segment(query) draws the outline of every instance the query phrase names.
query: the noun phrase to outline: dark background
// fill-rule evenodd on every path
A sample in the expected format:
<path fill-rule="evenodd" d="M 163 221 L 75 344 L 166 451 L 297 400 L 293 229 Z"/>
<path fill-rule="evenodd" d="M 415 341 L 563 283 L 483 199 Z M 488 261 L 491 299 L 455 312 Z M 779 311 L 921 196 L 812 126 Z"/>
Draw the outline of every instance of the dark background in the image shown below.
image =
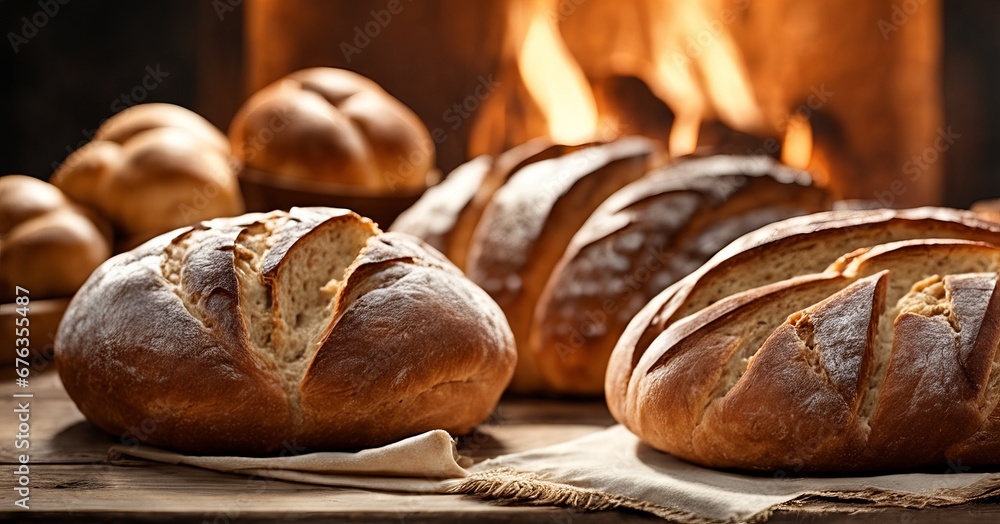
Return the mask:
<path fill-rule="evenodd" d="M 237 0 L 149 0 L 131 3 L 107 0 L 68 0 L 64 6 L 56 0 L 47 0 L 47 5 L 60 7 L 54 15 L 38 16 L 42 9 L 38 0 L 1 0 L 0 25 L 4 35 L 0 57 L 0 118 L 3 135 L 0 144 L 1 174 L 20 173 L 46 179 L 69 152 L 88 140 L 88 134 L 124 105 L 115 101 L 142 83 L 147 67 L 160 69 L 169 75 L 154 89 L 148 91 L 141 102 L 170 102 L 194 109 L 225 131 L 233 114 L 245 98 L 242 62 L 243 15 Z M 996 151 L 1000 153 L 1000 100 L 993 94 L 1000 92 L 1000 35 L 1000 1 L 969 0 L 960 2 L 943 1 L 943 59 L 944 124 L 962 136 L 946 153 L 945 204 L 963 207 L 978 199 L 1000 197 L 1000 181 Z M 24 32 L 24 17 L 46 21 L 15 53 L 8 34 Z M 219 6 L 227 7 L 220 19 Z M 450 160 L 442 169 L 455 167 Z"/>

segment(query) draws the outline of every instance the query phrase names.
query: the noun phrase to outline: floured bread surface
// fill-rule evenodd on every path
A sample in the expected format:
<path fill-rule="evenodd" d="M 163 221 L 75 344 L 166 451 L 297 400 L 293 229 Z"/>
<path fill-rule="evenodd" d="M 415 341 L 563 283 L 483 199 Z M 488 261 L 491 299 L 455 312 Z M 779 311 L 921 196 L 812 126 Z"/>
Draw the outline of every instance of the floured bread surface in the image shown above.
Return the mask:
<path fill-rule="evenodd" d="M 615 344 L 634 315 L 653 297 L 699 267 L 723 247 L 740 236 L 772 222 L 831 208 L 830 195 L 814 185 L 806 172 L 783 166 L 768 157 L 714 155 L 710 157 L 682 161 L 625 186 L 605 201 L 577 231 L 548 280 L 535 308 L 528 355 L 536 359 L 548 391 L 598 396 L 603 393 L 606 366 Z"/>
<path fill-rule="evenodd" d="M 651 141 L 636 137 L 628 137 L 610 143 L 584 148 L 565 155 L 528 164 L 512 175 L 505 185 L 498 189 L 485 209 L 472 237 L 465 269 L 470 278 L 488 292 L 506 313 L 521 354 L 511 390 L 518 393 L 535 393 L 543 391 L 543 384 L 530 348 L 530 332 L 536 305 L 545 285 L 573 237 L 589 216 L 610 195 L 646 173 L 650 156 L 657 150 Z"/>
<path fill-rule="evenodd" d="M 74 300 L 60 331 L 56 349 L 66 390 L 88 418 L 106 430 L 116 434 L 154 415 L 160 429 L 144 436 L 143 442 L 192 452 L 267 454 L 294 440 L 298 446 L 328 449 L 377 446 L 434 428 L 466 432 L 489 415 L 512 374 L 516 356 L 510 331 L 498 306 L 433 249 L 410 236 L 383 233 L 370 221 L 344 209 L 294 208 L 289 212 L 276 212 L 210 221 L 165 235 L 102 265 Z M 386 333 L 377 326 L 404 323 L 415 315 L 430 325 L 440 324 L 466 335 L 439 348 L 405 328 Z M 433 397 L 433 405 L 413 400 L 404 407 L 384 405 L 384 397 L 398 397 L 390 389 L 373 390 L 366 383 L 382 380 L 384 374 L 406 384 L 404 401 L 449 384 L 448 395 Z M 356 311 L 375 295 L 392 304 L 418 293 L 448 297 L 447 301 L 423 300 L 401 314 L 389 306 L 358 321 Z M 369 375 L 340 373 L 349 366 L 314 367 L 315 362 L 365 361 L 380 358 L 368 353 L 386 345 L 399 349 L 398 354 L 377 363 Z M 305 390 L 306 384 L 324 391 L 321 399 Z M 372 416 L 384 422 L 373 429 Z M 447 308 L 447 321 L 439 320 Z"/>
<path fill-rule="evenodd" d="M 629 328 L 634 342 L 638 331 L 655 333 L 642 352 L 626 355 L 636 360 L 614 409 L 616 418 L 654 447 L 693 462 L 713 467 L 789 471 L 850 471 L 926 467 L 951 461 L 964 464 L 996 464 L 1000 458 L 1000 430 L 995 413 L 1000 384 L 1000 294 L 996 291 L 1000 260 L 1000 235 L 988 225 L 966 221 L 959 212 L 951 225 L 964 225 L 966 238 L 996 237 L 997 243 L 949 238 L 904 240 L 850 248 L 849 253 L 835 254 L 855 232 L 828 235 L 826 246 L 805 250 L 809 257 L 826 258 L 826 268 L 811 274 L 798 274 L 791 264 L 786 268 L 743 261 L 738 267 L 749 270 L 733 274 L 720 266 L 711 279 L 691 277 L 686 297 L 709 296 L 717 291 L 697 286 L 731 286 L 744 289 L 701 306 L 696 300 L 679 309 L 692 311 L 658 330 L 654 324 L 665 320 L 640 315 Z M 892 237 L 894 232 L 879 231 L 873 238 Z M 843 218 L 857 218 L 857 212 L 843 212 Z M 616 347 L 616 359 L 626 354 Z M 770 240 L 781 247 L 781 238 Z"/>

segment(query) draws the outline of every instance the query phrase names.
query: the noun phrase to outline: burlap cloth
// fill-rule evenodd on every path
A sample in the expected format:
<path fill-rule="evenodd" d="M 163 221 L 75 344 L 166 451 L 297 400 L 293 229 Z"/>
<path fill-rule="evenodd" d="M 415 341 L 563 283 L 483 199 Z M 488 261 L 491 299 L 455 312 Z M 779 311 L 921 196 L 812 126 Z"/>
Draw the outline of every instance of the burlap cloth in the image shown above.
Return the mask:
<path fill-rule="evenodd" d="M 117 446 L 111 449 L 112 456 L 126 455 L 171 464 L 184 464 L 213 470 L 315 484 L 431 494 L 461 493 L 509 504 L 554 505 L 590 510 L 628 508 L 687 523 L 754 522 L 766 519 L 774 509 L 793 503 L 800 507 L 812 500 L 841 500 L 864 504 L 868 507 L 927 507 L 952 505 L 1000 497 L 1000 472 L 970 472 L 960 464 L 951 464 L 937 472 L 845 477 L 797 477 L 794 472 L 779 472 L 770 476 L 753 476 L 713 470 L 696 466 L 651 449 L 620 425 L 570 441 L 534 450 L 501 456 L 474 465 L 456 452 L 455 443 L 445 431 L 433 431 L 380 448 L 353 453 L 315 453 L 277 458 L 209 457 L 188 456 L 142 446 Z"/>

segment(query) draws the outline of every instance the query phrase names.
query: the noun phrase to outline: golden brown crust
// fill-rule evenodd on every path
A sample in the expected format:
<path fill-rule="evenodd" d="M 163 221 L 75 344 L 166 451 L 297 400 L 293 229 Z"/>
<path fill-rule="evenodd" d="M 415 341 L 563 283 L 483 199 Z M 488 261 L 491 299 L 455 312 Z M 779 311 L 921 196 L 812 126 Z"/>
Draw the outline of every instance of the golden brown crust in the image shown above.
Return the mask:
<path fill-rule="evenodd" d="M 249 167 L 278 176 L 347 184 L 386 191 L 423 187 L 435 162 L 434 147 L 427 129 L 412 111 L 372 81 L 346 70 L 317 67 L 295 72 L 262 89 L 245 102 L 230 125 L 229 136 L 234 154 Z"/>
<path fill-rule="evenodd" d="M 545 160 L 549 160 L 596 144 L 589 143 L 576 145 L 554 144 L 545 139 L 535 139 L 507 151 L 495 158 L 480 156 L 458 167 L 440 184 L 429 189 L 418 202 L 400 216 L 391 226 L 389 230 L 413 234 L 440 250 L 459 268 L 465 270 L 472 238 L 486 208 L 496 192 L 501 187 L 515 174 L 527 166 Z"/>
<path fill-rule="evenodd" d="M 82 285 L 92 271 L 110 256 L 111 249 L 101 225 L 68 200 L 58 188 L 42 181 L 21 175 L 7 175 L 0 178 L 0 301 L 7 302 L 13 300 L 16 285 L 30 290 L 32 299 L 69 297 Z"/>
<path fill-rule="evenodd" d="M 519 349 L 524 357 L 519 359 L 512 390 L 519 392 L 539 391 L 540 383 L 532 358 L 525 352 L 529 346 L 530 327 L 536 302 L 554 267 L 575 233 L 588 217 L 608 196 L 646 173 L 648 157 L 656 150 L 654 144 L 644 139 L 629 138 L 583 149 L 556 158 L 532 163 L 518 171 L 496 193 L 487 206 L 473 236 L 466 270 L 470 278 L 485 289 L 505 311 Z"/>
<path fill-rule="evenodd" d="M 636 317 L 616 348 L 606 382 L 613 415 L 654 447 L 700 464 L 729 468 L 807 471 L 839 471 L 921 467 L 952 460 L 967 464 L 993 464 L 999 456 L 995 408 L 1000 392 L 1000 322 L 997 274 L 1000 267 L 1000 230 L 966 212 L 927 208 L 903 211 L 843 211 L 790 220 L 770 226 L 734 242 L 700 270 L 663 293 Z"/>
<path fill-rule="evenodd" d="M 90 420 L 112 434 L 126 434 L 143 424 L 156 428 L 135 437 L 143 442 L 195 453 L 269 454 L 291 445 L 317 449 L 341 449 L 382 445 L 433 428 L 465 433 L 488 416 L 510 378 L 516 357 L 511 334 L 498 307 L 437 253 L 410 236 L 380 233 L 371 222 L 347 211 L 323 208 L 296 209 L 215 220 L 165 234 L 100 266 L 70 305 L 56 340 L 58 369 L 68 393 Z M 308 279 L 341 262 L 350 264 L 320 289 L 305 289 Z M 315 338 L 297 339 L 298 333 L 315 329 Z M 315 296 L 326 296 L 325 305 L 308 303 Z M 321 266 L 315 264 L 324 249 L 329 252 Z M 298 331 L 286 329 L 306 317 Z"/>
<path fill-rule="evenodd" d="M 135 105 L 122 111 L 102 124 L 93 137 L 94 141 L 124 144 L 133 137 L 145 131 L 167 127 L 181 129 L 195 137 L 206 146 L 213 148 L 223 155 L 228 155 L 230 150 L 226 136 L 207 120 L 194 112 L 173 104 L 157 103 Z"/>
<path fill-rule="evenodd" d="M 465 263 L 465 252 L 471 236 L 471 229 L 466 236 L 465 230 L 470 229 L 464 216 L 479 191 L 493 163 L 492 158 L 484 155 L 471 160 L 455 169 L 440 183 L 428 189 L 415 204 L 401 214 L 392 224 L 389 230 L 413 235 L 423 240 L 446 255 L 458 268 L 463 268 Z"/>
<path fill-rule="evenodd" d="M 573 238 L 549 280 L 537 306 L 531 334 L 531 352 L 536 359 L 549 391 L 597 396 L 603 394 L 606 364 L 618 339 L 633 316 L 655 295 L 698 267 L 727 244 L 742 235 L 777 220 L 829 209 L 832 202 L 827 192 L 812 185 L 809 173 L 780 165 L 769 157 L 719 156 L 684 161 L 655 172 L 621 189 L 597 209 Z"/>
<path fill-rule="evenodd" d="M 955 238 L 1000 243 L 1000 225 L 982 220 L 971 212 L 930 207 L 906 210 L 836 211 L 789 219 L 760 229 L 744 236 L 730 244 L 696 271 L 654 297 L 632 320 L 616 346 L 611 358 L 605 384 L 609 407 L 614 415 L 619 416 L 621 404 L 632 370 L 654 338 L 674 322 L 730 294 L 795 276 L 819 272 L 840 255 L 862 247 L 900 240 L 926 238 Z"/>
<path fill-rule="evenodd" d="M 600 170 L 612 171 L 601 157 L 610 151 L 617 156 L 640 141 L 626 139 L 606 144 L 555 145 L 544 140 L 532 140 L 493 159 L 481 156 L 455 170 L 439 188 L 432 188 L 392 226 L 393 230 L 412 233 L 436 246 L 497 298 L 509 316 L 522 353 L 514 390 L 597 396 L 603 392 L 605 364 L 628 320 L 655 294 L 694 269 L 731 240 L 762 225 L 791 216 L 830 209 L 828 193 L 812 185 L 808 173 L 782 166 L 769 157 L 721 156 L 683 161 L 647 175 L 638 171 L 649 167 L 651 146 L 645 146 L 642 166 L 630 173 L 639 179 L 596 206 L 608 193 L 589 193 L 575 180 L 601 180 Z M 626 179 L 621 178 L 610 186 L 617 190 Z M 506 292 L 503 287 L 521 288 Z"/>
<path fill-rule="evenodd" d="M 184 108 L 168 104 L 142 104 L 124 110 L 103 123 L 92 141 L 71 154 L 53 174 L 52 183 L 63 190 L 75 201 L 95 209 L 111 223 L 120 235 L 115 242 L 131 248 L 159 234 L 207 219 L 241 214 L 244 208 L 227 142 L 220 132 L 200 116 Z"/>

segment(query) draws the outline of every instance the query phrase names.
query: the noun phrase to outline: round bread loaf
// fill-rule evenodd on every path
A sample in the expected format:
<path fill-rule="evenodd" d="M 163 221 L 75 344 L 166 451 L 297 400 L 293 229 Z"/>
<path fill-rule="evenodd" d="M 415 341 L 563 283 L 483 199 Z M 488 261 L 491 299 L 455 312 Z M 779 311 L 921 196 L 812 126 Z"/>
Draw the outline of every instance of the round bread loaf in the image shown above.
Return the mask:
<path fill-rule="evenodd" d="M 69 297 L 81 286 L 93 270 L 111 255 L 110 244 L 100 226 L 82 210 L 69 201 L 59 189 L 43 181 L 21 175 L 7 175 L 0 178 L 0 302 L 13 301 L 16 285 L 29 290 L 31 300 Z"/>
<path fill-rule="evenodd" d="M 344 184 L 389 192 L 399 189 L 424 187 L 435 162 L 435 151 L 428 130 L 412 111 L 369 79 L 347 70 L 318 67 L 295 72 L 263 88 L 248 99 L 231 122 L 229 134 L 234 154 L 248 167 L 278 176 Z"/>
<path fill-rule="evenodd" d="M 311 449 L 350 449 L 382 445 L 435 428 L 463 435 L 489 416 L 512 375 L 516 356 L 510 331 L 498 306 L 438 253 L 409 235 L 380 232 L 371 221 L 346 210 L 326 208 L 296 208 L 210 221 L 164 234 L 103 264 L 71 302 L 59 331 L 55 348 L 58 370 L 68 393 L 88 420 L 118 436 L 143 427 L 142 442 L 194 453 L 269 454 L 291 443 Z"/>
<path fill-rule="evenodd" d="M 922 467 L 952 461 L 969 466 L 1000 463 L 1000 331 L 1000 290 L 996 290 L 1000 260 L 1000 225 L 978 219 L 972 212 L 923 207 L 915 210 L 837 211 L 795 218 L 767 226 L 735 241 L 698 270 L 658 295 L 632 321 L 613 352 L 606 383 L 608 402 L 615 418 L 657 449 L 705 466 L 759 470 L 848 471 Z"/>
<path fill-rule="evenodd" d="M 995 222 L 1000 222 L 1000 199 L 988 199 L 975 202 L 970 206 L 970 210 L 976 213 L 981 218 Z"/>
<path fill-rule="evenodd" d="M 98 211 L 110 221 L 121 237 L 115 242 L 126 249 L 157 235 L 201 220 L 243 213 L 243 203 L 225 136 L 201 116 L 181 107 L 168 104 L 141 104 L 124 110 L 103 123 L 92 141 L 70 155 L 53 175 L 52 182 L 73 199 Z"/>

